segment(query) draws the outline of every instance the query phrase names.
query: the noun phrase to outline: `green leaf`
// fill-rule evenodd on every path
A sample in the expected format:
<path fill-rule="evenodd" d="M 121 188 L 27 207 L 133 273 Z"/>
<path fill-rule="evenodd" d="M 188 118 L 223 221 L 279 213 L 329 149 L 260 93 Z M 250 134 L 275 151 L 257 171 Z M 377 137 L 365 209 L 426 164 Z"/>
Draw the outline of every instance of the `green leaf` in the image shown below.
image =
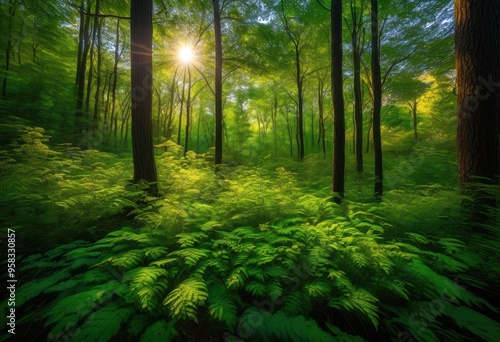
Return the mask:
<path fill-rule="evenodd" d="M 139 342 L 150 342 L 167 341 L 171 341 L 175 339 L 178 335 L 177 330 L 176 332 L 175 325 L 178 320 L 173 320 L 167 323 L 166 321 L 162 320 L 156 322 L 148 327 L 142 335 Z"/>
<path fill-rule="evenodd" d="M 74 337 L 82 341 L 89 341 L 104 342 L 108 341 L 119 332 L 122 325 L 134 311 L 131 307 L 120 307 L 114 302 L 108 304 L 103 308 L 93 313 L 85 318 L 85 323 L 79 327 Z"/>
<path fill-rule="evenodd" d="M 168 306 L 170 313 L 173 318 L 179 319 L 190 318 L 197 322 L 197 314 L 196 310 L 198 306 L 203 305 L 208 296 L 207 287 L 203 279 L 197 277 L 193 277 L 185 280 L 178 285 L 173 291 L 168 294 L 163 303 L 164 305 Z"/>

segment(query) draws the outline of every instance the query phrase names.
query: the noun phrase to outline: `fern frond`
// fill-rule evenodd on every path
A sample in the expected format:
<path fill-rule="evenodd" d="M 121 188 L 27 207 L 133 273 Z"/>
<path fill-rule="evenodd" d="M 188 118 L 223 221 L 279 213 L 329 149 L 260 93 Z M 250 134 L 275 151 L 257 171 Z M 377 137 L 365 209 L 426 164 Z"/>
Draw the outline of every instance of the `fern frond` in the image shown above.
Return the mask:
<path fill-rule="evenodd" d="M 84 324 L 80 326 L 73 338 L 83 341 L 89 341 L 104 342 L 108 341 L 118 333 L 123 323 L 133 314 L 134 310 L 129 307 L 120 307 L 115 303 L 111 302 L 101 309 L 93 313 L 88 317 L 86 319 Z"/>
<path fill-rule="evenodd" d="M 341 296 L 336 298 L 332 298 L 329 302 L 329 306 L 339 309 L 356 310 L 361 313 L 365 315 L 372 323 L 376 328 L 378 325 L 378 308 L 376 304 L 378 301 L 378 299 L 364 289 L 353 289 L 352 291 L 348 292 Z"/>
<path fill-rule="evenodd" d="M 146 328 L 145 332 L 141 335 L 140 342 L 149 342 L 166 341 L 170 341 L 174 340 L 178 336 L 178 332 L 175 328 L 175 324 L 178 322 L 175 319 L 168 322 L 168 323 L 164 320 L 158 321 Z"/>
<path fill-rule="evenodd" d="M 238 321 L 237 312 L 237 307 L 232 296 L 227 293 L 226 289 L 220 282 L 216 282 L 208 288 L 208 305 L 209 303 L 208 311 L 211 316 L 215 319 L 223 322 L 232 329 L 235 327 Z"/>
<path fill-rule="evenodd" d="M 169 293 L 162 304 L 168 306 L 170 314 L 173 318 L 182 319 L 189 318 L 197 322 L 197 314 L 196 310 L 198 306 L 203 305 L 208 296 L 208 292 L 207 287 L 203 279 L 196 277 L 186 279 L 182 282 L 173 290 Z"/>

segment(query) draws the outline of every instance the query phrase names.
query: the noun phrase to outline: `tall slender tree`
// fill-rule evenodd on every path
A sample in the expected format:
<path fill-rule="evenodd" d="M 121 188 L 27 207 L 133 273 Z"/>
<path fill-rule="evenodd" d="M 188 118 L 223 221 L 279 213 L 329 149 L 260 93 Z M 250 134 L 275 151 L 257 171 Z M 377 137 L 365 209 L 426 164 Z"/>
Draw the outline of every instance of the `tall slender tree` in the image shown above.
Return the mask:
<path fill-rule="evenodd" d="M 222 76 L 223 61 L 222 56 L 222 43 L 221 20 L 221 7 L 218 0 L 212 0 L 213 4 L 214 18 L 214 29 L 215 51 L 215 164 L 217 165 L 222 163 L 223 139 L 223 117 L 222 94 L 222 85 L 223 81 Z"/>
<path fill-rule="evenodd" d="M 355 103 L 354 101 L 355 141 L 356 167 L 357 172 L 363 172 L 364 167 L 363 164 L 363 110 L 361 80 L 361 59 L 363 51 L 363 39 L 364 35 L 363 26 L 363 1 L 361 1 L 361 7 L 358 9 L 356 5 L 356 0 L 351 0 L 350 6 L 351 10 L 352 25 L 351 32 L 352 42 L 351 40 L 353 58 L 354 80 L 354 88 L 353 88 Z"/>
<path fill-rule="evenodd" d="M 154 154 L 153 139 L 152 108 L 153 75 L 152 62 L 152 47 L 153 25 L 152 19 L 153 7 L 152 0 L 131 0 L 131 65 L 132 107 L 132 138 L 134 173 L 134 182 L 138 182 L 144 180 L 151 184 L 150 189 L 151 194 L 157 195 L 158 189 L 156 184 L 157 180 L 157 174 Z"/>
<path fill-rule="evenodd" d="M 8 31 L 7 44 L 5 52 L 5 75 L 2 84 L 2 96 L 6 97 L 7 91 L 7 84 L 8 74 L 10 66 L 10 57 L 11 51 L 13 47 L 12 41 L 13 29 L 13 20 L 16 12 L 17 6 L 13 1 L 14 0 L 9 0 L 8 5 L 8 13 L 9 17 L 8 22 Z"/>
<path fill-rule="evenodd" d="M 332 191 L 334 194 L 334 199 L 337 203 L 341 202 L 344 196 L 345 178 L 345 117 L 344 108 L 343 85 L 343 73 L 342 64 L 343 60 L 342 41 L 342 0 L 331 0 L 331 29 L 332 41 L 331 50 L 331 62 L 332 94 L 334 110 L 334 144 L 333 167 L 333 184 Z"/>
<path fill-rule="evenodd" d="M 457 110 L 457 132 L 458 164 L 461 187 L 463 191 L 472 195 L 474 220 L 481 225 L 487 218 L 484 212 L 484 205 L 495 205 L 495 199 L 480 188 L 475 188 L 474 183 L 498 184 L 500 173 L 500 19 L 500 2 L 496 0 L 455 0 L 455 38 L 458 97 Z"/>
<path fill-rule="evenodd" d="M 383 193 L 383 178 L 382 155 L 381 130 L 381 118 L 382 96 L 382 83 L 380 67 L 380 47 L 379 24 L 378 0 L 371 0 L 371 44 L 372 52 L 371 59 L 372 77 L 373 99 L 373 131 L 374 153 L 375 178 L 374 187 L 374 192 L 375 198 L 380 199 Z"/>

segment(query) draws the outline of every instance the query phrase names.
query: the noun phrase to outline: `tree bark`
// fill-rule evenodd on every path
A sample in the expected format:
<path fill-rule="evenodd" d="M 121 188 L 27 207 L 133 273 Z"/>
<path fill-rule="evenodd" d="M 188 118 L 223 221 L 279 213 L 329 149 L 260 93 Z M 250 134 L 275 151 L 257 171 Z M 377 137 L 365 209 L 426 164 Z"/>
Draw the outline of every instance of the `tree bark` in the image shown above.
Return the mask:
<path fill-rule="evenodd" d="M 80 58 L 80 64 L 76 67 L 80 70 L 78 71 L 77 88 L 77 97 L 76 114 L 75 116 L 77 133 L 81 133 L 85 127 L 83 108 L 83 104 L 85 91 L 85 76 L 87 68 L 87 60 L 89 52 L 90 46 L 90 22 L 91 18 L 87 15 L 86 17 L 81 14 L 81 18 L 85 17 L 83 31 L 82 35 L 83 39 L 82 46 L 82 52 Z M 90 0 L 87 5 L 87 11 L 90 12 Z M 81 12 L 83 12 L 83 1 L 82 3 Z"/>
<path fill-rule="evenodd" d="M 187 68 L 188 76 L 188 88 L 186 104 L 186 116 L 185 137 L 184 155 L 185 157 L 187 153 L 189 148 L 189 137 L 191 121 L 191 85 L 192 83 L 191 72 L 188 64 Z"/>
<path fill-rule="evenodd" d="M 334 110 L 334 143 L 333 166 L 333 179 L 332 190 L 335 202 L 340 204 L 344 197 L 345 177 L 345 122 L 343 88 L 342 59 L 343 61 L 342 42 L 342 0 L 331 0 L 331 27 L 332 43 L 331 64 L 332 70 L 331 74 L 332 82 L 332 94 Z"/>
<path fill-rule="evenodd" d="M 221 9 L 219 4 L 219 0 L 212 0 L 214 13 L 214 27 L 215 49 L 215 165 L 218 165 L 222 163 L 223 141 L 223 118 L 222 95 L 222 69 L 223 67 L 222 50 L 221 15 Z"/>
<path fill-rule="evenodd" d="M 152 104 L 153 71 L 152 66 L 152 47 L 153 25 L 152 20 L 153 8 L 153 4 L 152 0 L 131 0 L 131 80 L 132 94 L 132 138 L 134 173 L 134 182 L 136 183 L 142 180 L 147 181 L 150 185 L 150 192 L 153 196 L 158 194 L 157 177 L 153 143 Z"/>
<path fill-rule="evenodd" d="M 17 7 L 14 5 L 13 0 L 9 0 L 9 13 L 8 34 L 7 43 L 5 55 L 5 74 L 2 85 L 2 96 L 5 97 L 7 93 L 7 84 L 8 74 L 10 66 L 10 55 L 12 48 L 12 38 L 13 24 L 13 20 Z"/>
<path fill-rule="evenodd" d="M 111 100 L 111 107 L 109 131 L 110 135 L 113 131 L 113 125 L 115 120 L 116 110 L 116 91 L 117 85 L 118 69 L 118 65 L 120 57 L 119 47 L 120 41 L 120 19 L 117 20 L 116 33 L 115 50 L 114 54 L 113 77 L 112 89 L 111 94 L 112 99 Z"/>
<path fill-rule="evenodd" d="M 354 106 L 355 136 L 355 143 L 356 165 L 357 172 L 362 173 L 364 168 L 363 163 L 363 110 L 361 84 L 361 39 L 362 19 L 361 15 L 358 17 L 354 0 L 351 0 L 352 30 L 352 49 L 353 57 L 354 79 L 354 97 L 355 101 Z"/>
<path fill-rule="evenodd" d="M 498 184 L 500 172 L 500 37 L 500 2 L 496 0 L 455 0 L 455 36 L 458 97 L 457 108 L 457 132 L 458 166 L 461 188 L 464 193 L 471 195 L 472 203 L 467 203 L 473 214 L 473 225 L 477 227 L 488 219 L 484 209 L 496 205 L 494 196 L 485 189 L 484 184 Z"/>
<path fill-rule="evenodd" d="M 372 43 L 372 50 L 371 63 L 372 73 L 373 95 L 373 132 L 374 154 L 375 177 L 374 188 L 374 194 L 376 199 L 380 199 L 383 193 L 383 178 L 382 155 L 381 132 L 381 117 L 382 95 L 382 86 L 380 66 L 380 49 L 379 26 L 378 0 L 371 0 L 371 17 L 372 23 L 371 27 Z"/>

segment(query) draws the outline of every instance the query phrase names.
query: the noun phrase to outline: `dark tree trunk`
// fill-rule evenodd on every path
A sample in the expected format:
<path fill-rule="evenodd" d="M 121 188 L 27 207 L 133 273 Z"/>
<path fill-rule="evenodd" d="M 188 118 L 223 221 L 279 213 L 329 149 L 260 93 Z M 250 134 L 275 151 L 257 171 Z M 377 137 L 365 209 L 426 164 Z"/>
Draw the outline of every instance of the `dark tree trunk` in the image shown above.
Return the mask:
<path fill-rule="evenodd" d="M 85 105 L 85 110 L 88 116 L 90 109 L 90 102 L 92 86 L 92 78 L 93 74 L 94 62 L 96 42 L 99 26 L 99 0 L 96 0 L 96 5 L 93 24 L 92 29 L 92 37 L 90 51 L 89 69 L 88 74 L 87 89 Z"/>
<path fill-rule="evenodd" d="M 184 103 L 185 93 L 186 72 L 186 70 L 185 69 L 183 78 L 182 87 L 181 99 L 180 108 L 179 119 L 178 126 L 177 141 L 177 145 L 180 145 L 181 143 L 182 122 L 183 114 Z"/>
<path fill-rule="evenodd" d="M 187 153 L 189 148 L 189 136 L 191 121 L 191 82 L 192 84 L 191 77 L 191 72 L 189 66 L 187 66 L 188 78 L 188 88 L 186 104 L 186 117 L 185 138 L 184 155 L 185 157 Z"/>
<path fill-rule="evenodd" d="M 371 30 L 372 38 L 372 56 L 371 61 L 373 92 L 373 131 L 374 153 L 375 178 L 374 187 L 374 194 L 376 199 L 380 199 L 383 193 L 383 178 L 382 155 L 381 130 L 381 116 L 382 86 L 380 66 L 380 48 L 378 6 L 378 0 L 371 0 L 371 14 L 372 26 Z"/>
<path fill-rule="evenodd" d="M 91 19 L 90 16 L 83 16 L 85 17 L 84 21 L 82 51 L 80 60 L 80 64 L 77 66 L 79 69 L 77 83 L 77 101 L 75 117 L 76 121 L 76 125 L 77 133 L 80 133 L 84 130 L 85 126 L 83 108 L 83 104 L 85 92 L 85 76 L 87 68 L 87 59 L 89 54 L 90 46 L 90 23 Z M 90 13 L 90 0 L 87 5 L 87 13 Z M 83 7 L 82 5 L 81 11 L 83 11 Z"/>
<path fill-rule="evenodd" d="M 164 124 L 164 133 L 166 137 L 167 140 L 171 140 L 170 139 L 172 135 L 172 128 L 174 107 L 175 93 L 175 84 L 176 86 L 178 68 L 176 68 L 172 81 L 169 92 L 170 97 L 169 100 L 169 107 L 168 118 L 166 118 L 166 124 Z"/>
<path fill-rule="evenodd" d="M 472 196 L 472 203 L 463 203 L 472 209 L 473 219 L 473 225 L 477 227 L 488 219 L 484 209 L 495 205 L 494 197 L 478 185 L 482 183 L 489 184 L 498 184 L 500 172 L 500 39 L 500 2 L 496 0 L 455 0 L 455 40 L 458 95 L 457 112 L 457 132 L 458 166 L 462 191 Z"/>
<path fill-rule="evenodd" d="M 214 26 L 215 48 L 215 165 L 222 164 L 223 138 L 223 124 L 222 91 L 222 69 L 223 65 L 222 52 L 221 17 L 221 11 L 219 3 L 219 0 L 213 0 L 214 18 Z"/>
<path fill-rule="evenodd" d="M 304 103 L 303 94 L 303 79 L 301 71 L 300 55 L 299 42 L 295 43 L 295 51 L 296 73 L 297 94 L 298 104 L 297 131 L 298 137 L 297 141 L 298 145 L 298 154 L 299 160 L 303 160 L 305 152 L 304 149 L 304 124 L 303 101 Z"/>
<path fill-rule="evenodd" d="M 98 34 L 97 51 L 97 71 L 96 88 L 94 100 L 94 111 L 93 122 L 94 128 L 98 128 L 100 116 L 100 91 L 102 79 L 102 24 L 103 26 L 102 20 L 98 22 L 98 29 L 97 36 Z"/>
<path fill-rule="evenodd" d="M 410 115 L 412 119 L 414 134 L 414 138 L 415 142 L 418 142 L 418 128 L 417 126 L 418 122 L 417 111 L 417 107 L 418 103 L 417 100 L 413 100 L 409 102 L 410 111 Z"/>
<path fill-rule="evenodd" d="M 318 76 L 318 106 L 319 124 L 319 128 L 318 145 L 322 145 L 323 154 L 326 155 L 326 146 L 325 139 L 326 131 L 325 127 L 324 104 L 324 82 L 322 78 Z"/>
<path fill-rule="evenodd" d="M 273 132 L 274 152 L 275 156 L 279 155 L 278 154 L 278 139 L 277 134 L 278 130 L 277 125 L 278 102 L 278 100 L 276 92 L 274 94 L 273 103 L 272 118 Z"/>
<path fill-rule="evenodd" d="M 8 33 L 6 50 L 5 55 L 5 74 L 2 85 L 2 96 L 5 97 L 7 92 L 7 84 L 8 74 L 10 66 L 10 56 L 12 48 L 12 42 L 13 20 L 17 7 L 13 4 L 13 0 L 9 0 L 9 14 Z"/>
<path fill-rule="evenodd" d="M 352 49 L 353 57 L 354 79 L 354 97 L 355 101 L 354 106 L 355 136 L 355 143 L 356 165 L 357 172 L 362 173 L 364 168 L 363 165 L 363 110 L 361 84 L 361 54 L 362 48 L 361 44 L 362 14 L 358 17 L 354 0 L 351 0 L 352 28 Z"/>
<path fill-rule="evenodd" d="M 345 169 L 345 123 L 344 108 L 343 85 L 342 61 L 343 57 L 342 46 L 342 0 L 331 0 L 331 25 L 332 43 L 331 64 L 332 70 L 331 74 L 332 82 L 332 94 L 334 110 L 334 144 L 333 167 L 333 179 L 332 190 L 335 202 L 340 203 L 344 197 Z"/>
<path fill-rule="evenodd" d="M 114 55 L 113 78 L 111 96 L 111 107 L 109 131 L 111 136 L 113 129 L 113 125 L 115 120 L 116 110 L 116 91 L 117 85 L 118 69 L 118 65 L 120 57 L 119 47 L 120 41 L 120 21 L 118 18 L 117 22 L 116 33 L 115 50 Z"/>
<path fill-rule="evenodd" d="M 153 80 L 152 57 L 152 47 L 153 25 L 152 20 L 153 8 L 153 4 L 152 0 L 131 0 L 131 60 L 132 114 L 132 138 L 134 173 L 134 183 L 144 180 L 151 184 L 150 191 L 152 195 L 158 195 L 157 179 L 157 175 L 154 152 L 153 139 L 152 116 L 152 94 Z"/>

